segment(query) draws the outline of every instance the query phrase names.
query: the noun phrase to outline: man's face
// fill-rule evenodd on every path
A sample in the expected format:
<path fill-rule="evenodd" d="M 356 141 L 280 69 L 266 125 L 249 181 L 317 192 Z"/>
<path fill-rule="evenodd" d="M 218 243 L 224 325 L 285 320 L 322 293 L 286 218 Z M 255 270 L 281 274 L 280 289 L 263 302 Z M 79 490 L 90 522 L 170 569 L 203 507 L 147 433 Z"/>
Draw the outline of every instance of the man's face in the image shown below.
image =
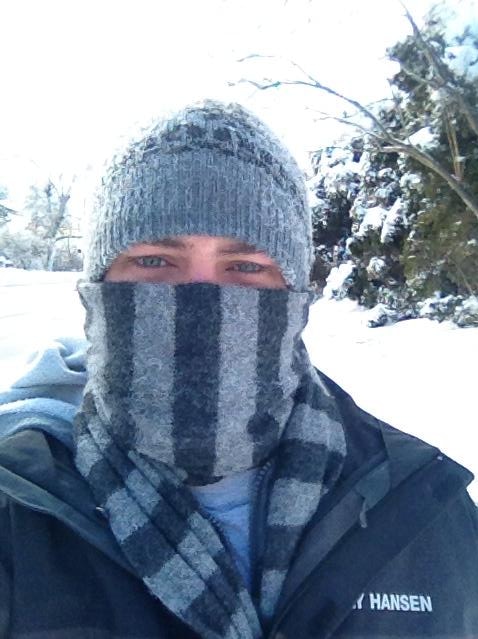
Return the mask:
<path fill-rule="evenodd" d="M 220 285 L 238 285 L 257 288 L 268 288 L 285 289 L 287 286 L 279 267 L 273 259 L 250 245 L 232 238 L 189 235 L 166 238 L 152 244 L 138 244 L 130 247 L 116 258 L 106 273 L 105 280 L 113 282 L 146 282 L 176 284 L 193 283 L 208 283 Z"/>

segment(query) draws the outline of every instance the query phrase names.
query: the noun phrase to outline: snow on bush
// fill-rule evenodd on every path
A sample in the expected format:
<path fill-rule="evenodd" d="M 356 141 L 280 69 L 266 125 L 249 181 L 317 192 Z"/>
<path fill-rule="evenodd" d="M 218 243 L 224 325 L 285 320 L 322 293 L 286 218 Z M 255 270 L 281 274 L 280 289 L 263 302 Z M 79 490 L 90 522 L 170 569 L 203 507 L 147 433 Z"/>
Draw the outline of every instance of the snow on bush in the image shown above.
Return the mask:
<path fill-rule="evenodd" d="M 436 142 L 434 134 L 430 127 L 424 127 L 419 130 L 413 134 L 409 136 L 409 143 L 415 146 L 426 148 L 432 146 Z"/>
<path fill-rule="evenodd" d="M 383 223 L 387 215 L 387 210 L 380 206 L 370 207 L 372 208 L 365 209 L 365 213 L 361 223 L 358 231 L 356 235 L 359 237 L 364 237 L 372 230 L 377 230 L 381 229 Z"/>
<path fill-rule="evenodd" d="M 475 303 L 464 304 L 465 299 L 477 291 L 477 225 L 469 209 L 446 184 L 443 174 L 463 182 L 463 188 L 474 194 L 476 171 L 476 139 L 468 118 L 463 115 L 458 97 L 462 96 L 471 113 L 476 111 L 476 85 L 469 81 L 478 67 L 478 13 L 475 0 L 437 1 L 433 9 L 427 14 L 421 35 L 412 35 L 389 50 L 389 57 L 400 66 L 391 80 L 395 101 L 389 104 L 381 103 L 374 113 L 385 129 L 408 145 L 411 154 L 382 153 L 384 146 L 376 143 L 381 131 L 371 127 L 371 138 L 354 130 L 350 136 L 345 135 L 332 146 L 320 149 L 313 157 L 314 242 L 317 246 L 313 277 L 323 288 L 328 273 L 326 292 L 328 297 L 341 298 L 346 294 L 368 308 L 374 308 L 373 326 L 390 321 L 384 307 L 392 310 L 398 320 L 420 316 L 439 320 L 456 318 L 459 325 L 475 321 Z M 416 159 L 424 152 L 443 165 L 445 173 L 438 175 Z M 438 67 L 430 61 L 430 50 L 436 57 Z"/>
<path fill-rule="evenodd" d="M 356 268 L 352 262 L 349 261 L 333 268 L 327 278 L 327 283 L 323 292 L 324 297 L 337 300 L 346 298 L 349 289 L 353 282 L 353 278 Z"/>
<path fill-rule="evenodd" d="M 478 296 L 472 296 L 465 298 L 459 295 L 449 295 L 442 298 L 437 291 L 434 296 L 418 304 L 419 312 L 419 317 L 441 321 L 451 319 L 460 327 L 478 327 Z"/>
<path fill-rule="evenodd" d="M 366 314 L 367 320 L 367 326 L 371 328 L 381 327 L 389 324 L 393 324 L 397 319 L 397 314 L 387 306 L 381 303 L 379 303 L 374 307 Z"/>
<path fill-rule="evenodd" d="M 388 202 L 394 191 L 394 187 L 393 183 L 388 185 L 384 186 L 375 189 L 374 195 L 377 201 L 384 204 Z"/>
<path fill-rule="evenodd" d="M 411 172 L 407 172 L 400 178 L 400 187 L 403 189 L 409 188 L 408 189 L 418 188 L 421 183 L 421 177 L 416 174 Z"/>
<path fill-rule="evenodd" d="M 406 219 L 402 202 L 400 198 L 398 198 L 386 214 L 382 227 L 380 241 L 384 244 L 393 242 L 398 233 L 406 224 Z"/>
<path fill-rule="evenodd" d="M 417 304 L 419 317 L 442 321 L 450 318 L 453 314 L 456 307 L 462 300 L 462 298 L 453 295 L 441 296 L 439 290 L 432 296 Z"/>
<path fill-rule="evenodd" d="M 387 269 L 386 263 L 384 259 L 379 257 L 372 257 L 369 262 L 366 269 L 368 277 L 372 280 L 374 279 L 378 279 L 384 274 Z"/>
<path fill-rule="evenodd" d="M 469 80 L 478 79 L 478 58 L 476 46 L 471 38 L 465 38 L 462 45 L 447 47 L 446 52 L 449 67 L 458 75 L 464 76 Z"/>
<path fill-rule="evenodd" d="M 478 327 L 478 296 L 472 296 L 464 301 L 456 307 L 453 319 L 456 324 L 461 327 L 472 327 L 470 326 Z"/>
<path fill-rule="evenodd" d="M 460 3 L 442 3 L 436 6 L 434 11 L 439 13 L 445 27 L 445 40 L 448 44 L 445 53 L 447 64 L 456 75 L 461 76 L 468 81 L 478 80 L 478 14 L 476 0 L 460 0 Z"/>

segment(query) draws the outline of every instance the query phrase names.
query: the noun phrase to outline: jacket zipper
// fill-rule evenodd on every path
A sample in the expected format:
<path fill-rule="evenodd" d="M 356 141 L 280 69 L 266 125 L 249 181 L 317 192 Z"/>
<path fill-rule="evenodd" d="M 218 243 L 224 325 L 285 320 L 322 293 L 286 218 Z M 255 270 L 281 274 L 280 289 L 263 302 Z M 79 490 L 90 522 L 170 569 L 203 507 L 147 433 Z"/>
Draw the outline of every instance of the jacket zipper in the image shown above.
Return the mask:
<path fill-rule="evenodd" d="M 257 610 L 259 610 L 261 579 L 262 573 L 262 563 L 264 552 L 264 546 L 266 511 L 267 500 L 269 495 L 267 489 L 272 472 L 273 461 L 269 459 L 260 470 L 254 483 L 251 500 L 251 512 L 249 526 L 250 550 L 251 592 L 251 597 Z"/>

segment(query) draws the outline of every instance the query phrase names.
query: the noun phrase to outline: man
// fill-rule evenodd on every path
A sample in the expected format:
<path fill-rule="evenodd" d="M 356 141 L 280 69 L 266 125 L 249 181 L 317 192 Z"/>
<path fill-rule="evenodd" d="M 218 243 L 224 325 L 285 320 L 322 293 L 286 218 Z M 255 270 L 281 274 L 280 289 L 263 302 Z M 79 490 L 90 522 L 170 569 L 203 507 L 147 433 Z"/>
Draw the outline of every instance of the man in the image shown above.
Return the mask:
<path fill-rule="evenodd" d="M 345 392 L 312 366 L 300 337 L 312 297 L 308 279 L 312 256 L 311 223 L 302 175 L 288 152 L 263 124 L 240 106 L 206 102 L 153 127 L 109 167 L 92 221 L 85 276 L 78 289 L 86 309 L 87 383 L 79 398 L 85 376 L 76 343 L 62 344 L 43 353 L 34 368 L 5 395 L 0 424 L 4 437 L 0 444 L 0 636 L 16 638 L 189 638 L 342 637 L 478 637 L 478 517 L 465 488 L 473 476 L 429 445 L 393 429 L 359 409 Z"/>

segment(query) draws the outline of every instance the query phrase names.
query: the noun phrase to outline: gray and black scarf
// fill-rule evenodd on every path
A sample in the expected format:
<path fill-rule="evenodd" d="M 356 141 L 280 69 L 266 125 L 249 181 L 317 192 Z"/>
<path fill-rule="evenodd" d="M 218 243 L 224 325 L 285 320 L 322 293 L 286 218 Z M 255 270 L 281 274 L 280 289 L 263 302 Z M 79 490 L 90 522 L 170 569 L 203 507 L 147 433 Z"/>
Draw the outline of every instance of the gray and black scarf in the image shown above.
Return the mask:
<path fill-rule="evenodd" d="M 273 613 L 301 534 L 315 511 L 322 495 L 332 488 L 342 468 L 345 451 L 343 428 L 334 402 L 311 365 L 301 338 L 310 302 L 309 293 L 204 284 L 171 285 L 134 283 L 83 283 L 78 287 L 87 312 L 86 331 L 90 346 L 87 359 L 89 380 L 76 424 L 76 465 L 91 487 L 98 504 L 105 509 L 113 533 L 127 559 L 153 595 L 204 639 L 258 639 Z M 273 474 L 269 490 L 259 604 L 257 608 L 212 523 L 200 514 L 188 484 L 205 484 L 232 473 L 263 465 L 273 459 Z"/>

